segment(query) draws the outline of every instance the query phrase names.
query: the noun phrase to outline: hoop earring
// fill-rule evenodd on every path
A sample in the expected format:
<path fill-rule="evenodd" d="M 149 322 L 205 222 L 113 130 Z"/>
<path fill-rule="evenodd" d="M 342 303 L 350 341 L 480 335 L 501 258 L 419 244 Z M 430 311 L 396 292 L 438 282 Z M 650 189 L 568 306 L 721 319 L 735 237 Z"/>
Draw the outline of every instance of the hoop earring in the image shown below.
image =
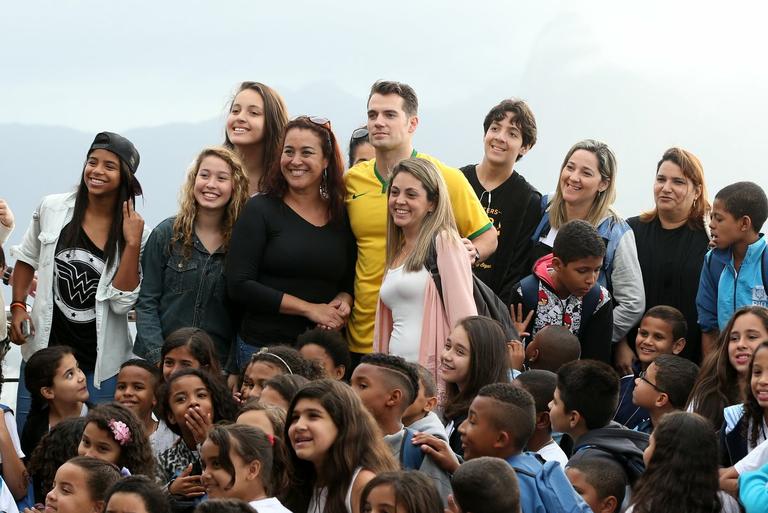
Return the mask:
<path fill-rule="evenodd" d="M 329 196 L 327 184 L 327 167 L 325 170 L 324 168 L 319 190 L 321 198 L 325 200 L 329 199 Z"/>

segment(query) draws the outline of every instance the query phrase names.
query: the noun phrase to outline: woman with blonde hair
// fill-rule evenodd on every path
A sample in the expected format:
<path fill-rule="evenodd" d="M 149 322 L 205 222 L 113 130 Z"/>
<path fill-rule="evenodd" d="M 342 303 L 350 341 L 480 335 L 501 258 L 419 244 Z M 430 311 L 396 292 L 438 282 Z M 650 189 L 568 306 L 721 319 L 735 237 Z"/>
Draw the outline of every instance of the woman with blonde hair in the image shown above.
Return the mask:
<path fill-rule="evenodd" d="M 423 365 L 436 375 L 437 359 L 450 332 L 459 320 L 478 313 L 474 302 L 471 266 L 457 230 L 445 182 L 435 166 L 430 161 L 420 158 L 409 158 L 400 162 L 393 171 L 388 190 L 388 206 L 386 268 L 377 309 L 374 336 L 374 351 L 394 354 Z M 435 258 L 441 278 L 441 291 L 439 291 L 426 266 L 430 258 Z"/>
<path fill-rule="evenodd" d="M 616 195 L 616 183 L 617 165 L 615 156 L 606 143 L 588 139 L 577 143 L 567 152 L 562 165 L 557 187 L 551 198 L 543 197 L 543 203 L 549 199 L 545 212 L 533 236 L 534 245 L 533 254 L 535 260 L 551 252 L 555 237 L 559 228 L 570 220 L 581 219 L 593 225 L 606 243 L 606 252 L 598 282 L 609 290 L 615 302 L 613 319 L 614 365 L 624 374 L 631 374 L 634 355 L 626 340 L 628 331 L 639 322 L 645 310 L 645 298 L 640 267 L 633 233 L 629 225 L 613 208 Z"/>
<path fill-rule="evenodd" d="M 177 214 L 163 221 L 152 231 L 143 254 L 142 265 L 144 276 L 136 307 L 137 319 L 137 334 L 133 352 L 154 363 L 159 362 L 164 339 L 179 328 L 196 327 L 205 330 L 214 340 L 220 362 L 226 361 L 236 330 L 227 296 L 223 271 L 233 227 L 248 198 L 248 180 L 241 160 L 234 152 L 222 147 L 209 147 L 200 152 L 189 170 L 180 194 L 180 207 Z"/>

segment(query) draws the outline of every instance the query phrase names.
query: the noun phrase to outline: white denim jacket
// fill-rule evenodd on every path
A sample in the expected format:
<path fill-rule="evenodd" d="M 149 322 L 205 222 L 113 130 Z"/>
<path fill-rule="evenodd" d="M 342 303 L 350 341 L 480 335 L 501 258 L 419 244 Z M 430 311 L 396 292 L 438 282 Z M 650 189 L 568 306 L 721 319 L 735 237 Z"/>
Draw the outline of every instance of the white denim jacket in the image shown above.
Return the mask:
<path fill-rule="evenodd" d="M 48 346 L 53 314 L 53 276 L 55 251 L 61 230 L 73 218 L 76 192 L 45 196 L 35 212 L 21 244 L 11 249 L 11 256 L 30 265 L 38 271 L 37 291 L 32 310 L 31 317 L 35 330 L 34 336 L 20 348 L 25 362 L 35 352 Z M 133 344 L 128 327 L 128 314 L 138 298 L 140 284 L 134 291 L 121 291 L 112 286 L 112 281 L 119 266 L 119 254 L 112 264 L 104 270 L 98 283 L 95 310 L 96 314 L 97 354 L 94 376 L 94 386 L 99 389 L 101 382 L 110 378 L 118 373 L 120 365 L 131 357 Z M 145 225 L 141 245 L 142 252 L 151 230 Z"/>

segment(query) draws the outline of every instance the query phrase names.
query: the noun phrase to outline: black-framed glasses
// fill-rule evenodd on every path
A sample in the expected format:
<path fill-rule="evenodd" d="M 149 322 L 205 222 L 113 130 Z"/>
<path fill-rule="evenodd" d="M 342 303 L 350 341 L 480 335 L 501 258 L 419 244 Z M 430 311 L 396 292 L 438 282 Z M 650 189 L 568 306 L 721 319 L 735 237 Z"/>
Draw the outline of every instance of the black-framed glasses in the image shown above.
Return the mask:
<path fill-rule="evenodd" d="M 351 138 L 354 140 L 365 138 L 368 138 L 369 134 L 369 130 L 365 127 L 361 127 L 356 129 L 352 132 Z"/>
<path fill-rule="evenodd" d="M 639 379 L 645 382 L 655 389 L 657 392 L 662 393 L 666 393 L 666 392 L 653 383 L 646 377 L 647 375 L 647 371 L 641 371 L 638 376 Z"/>

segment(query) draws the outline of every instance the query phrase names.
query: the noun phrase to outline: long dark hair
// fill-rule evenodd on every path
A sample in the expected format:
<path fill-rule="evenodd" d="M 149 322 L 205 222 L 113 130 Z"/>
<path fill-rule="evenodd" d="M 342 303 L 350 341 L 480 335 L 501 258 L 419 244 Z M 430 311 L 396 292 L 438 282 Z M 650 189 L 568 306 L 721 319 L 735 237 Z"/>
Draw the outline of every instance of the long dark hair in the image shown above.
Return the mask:
<path fill-rule="evenodd" d="M 166 337 L 161 350 L 161 354 L 160 365 L 162 366 L 166 355 L 172 350 L 183 346 L 187 348 L 194 358 L 198 360 L 202 369 L 206 370 L 212 375 L 218 377 L 222 377 L 222 371 L 218 355 L 216 351 L 215 344 L 213 340 L 207 332 L 200 328 L 188 327 L 176 329 Z"/>
<path fill-rule="evenodd" d="M 749 419 L 749 422 L 744 424 L 745 436 L 752 445 L 757 445 L 759 435 L 762 430 L 765 417 L 765 410 L 758 402 L 752 390 L 751 381 L 755 362 L 757 354 L 762 350 L 768 350 L 768 341 L 761 343 L 753 352 L 746 378 L 745 399 L 743 406 L 744 410 L 743 418 Z M 762 372 L 768 372 L 768 369 L 762 369 Z M 765 437 L 766 433 L 761 433 Z M 751 423 L 751 429 L 748 428 Z M 749 429 L 749 433 L 745 432 Z"/>
<path fill-rule="evenodd" d="M 365 505 L 371 492 L 378 486 L 390 486 L 394 493 L 396 510 L 400 510 L 401 505 L 409 513 L 440 513 L 444 511 L 441 498 L 436 488 L 433 480 L 420 471 L 411 470 L 407 471 L 387 472 L 379 474 L 366 484 L 361 494 L 360 501 L 360 511 L 366 511 Z"/>
<path fill-rule="evenodd" d="M 56 471 L 64 462 L 78 455 L 78 445 L 81 439 L 86 423 L 86 417 L 66 418 L 56 424 L 48 433 L 44 435 L 30 456 L 27 469 L 32 480 L 36 501 L 44 501 L 45 496 L 52 488 Z"/>
<path fill-rule="evenodd" d="M 110 227 L 106 244 L 104 248 L 105 261 L 107 266 L 113 264 L 116 257 L 122 253 L 125 245 L 123 234 L 123 202 L 128 201 L 135 205 L 135 197 L 142 194 L 141 189 L 134 180 L 127 164 L 119 157 L 120 183 L 118 187 L 118 191 L 113 208 L 112 222 Z M 89 201 L 88 190 L 85 182 L 84 173 L 87 162 L 87 157 L 81 173 L 81 179 L 77 190 L 72 220 L 61 232 L 60 240 L 64 247 L 73 247 L 83 233 L 82 226 Z"/>
<path fill-rule="evenodd" d="M 501 325 L 495 320 L 481 316 L 470 316 L 459 321 L 459 325 L 463 327 L 467 334 L 470 345 L 470 363 L 467 384 L 461 391 L 455 383 L 446 383 L 447 401 L 445 407 L 445 415 L 447 419 L 454 419 L 466 414 L 470 404 L 481 388 L 486 385 L 494 383 L 509 383 L 509 370 L 507 352 L 507 340 Z"/>
<path fill-rule="evenodd" d="M 655 448 L 644 473 L 639 479 L 633 492 L 632 501 L 635 513 L 677 513 L 683 511 L 687 513 L 711 513 L 721 511 L 721 503 L 718 494 L 719 485 L 718 476 L 718 439 L 707 419 L 697 414 L 685 412 L 673 412 L 664 416 L 652 434 L 655 442 Z"/>
<path fill-rule="evenodd" d="M 61 361 L 67 355 L 75 355 L 71 347 L 63 346 L 51 346 L 40 350 L 34 353 L 29 359 L 24 369 L 24 375 L 25 385 L 30 394 L 32 399 L 28 416 L 34 416 L 40 414 L 48 408 L 48 402 L 43 396 L 41 392 L 42 388 L 53 386 L 53 381 Z"/>
<path fill-rule="evenodd" d="M 171 508 L 168 497 L 154 481 L 147 477 L 142 475 L 134 475 L 123 478 L 110 487 L 105 496 L 105 507 L 104 511 L 107 511 L 107 507 L 112 496 L 117 493 L 133 494 L 141 498 L 146 510 L 155 513 L 171 513 Z"/>
<path fill-rule="evenodd" d="M 343 180 L 344 162 L 341 150 L 329 122 L 325 126 L 312 121 L 308 116 L 300 116 L 290 121 L 285 127 L 280 144 L 281 152 L 285 142 L 286 136 L 290 130 L 297 129 L 310 130 L 319 138 L 324 158 L 328 159 L 327 174 L 328 212 L 331 222 L 341 222 L 345 214 L 344 200 L 346 195 L 346 188 Z M 279 158 L 277 158 L 271 168 L 267 169 L 264 178 L 264 193 L 274 197 L 283 198 L 289 186 L 282 173 Z"/>
<path fill-rule="evenodd" d="M 315 486 L 326 486 L 328 491 L 325 513 L 346 513 L 345 497 L 356 468 L 361 467 L 375 473 L 398 470 L 398 466 L 384 441 L 381 433 L 373 418 L 363 405 L 359 398 L 348 385 L 334 380 L 322 379 L 305 384 L 294 397 L 288 409 L 285 433 L 285 439 L 290 442 L 289 431 L 294 422 L 294 410 L 300 399 L 315 399 L 326 411 L 332 420 L 338 431 L 337 437 L 329 449 L 320 472 L 316 472 L 313 464 L 298 458 L 292 444 L 288 443 L 288 451 L 294 471 L 292 490 L 301 490 L 306 494 L 310 493 Z M 309 497 L 300 498 L 307 502 Z"/>

